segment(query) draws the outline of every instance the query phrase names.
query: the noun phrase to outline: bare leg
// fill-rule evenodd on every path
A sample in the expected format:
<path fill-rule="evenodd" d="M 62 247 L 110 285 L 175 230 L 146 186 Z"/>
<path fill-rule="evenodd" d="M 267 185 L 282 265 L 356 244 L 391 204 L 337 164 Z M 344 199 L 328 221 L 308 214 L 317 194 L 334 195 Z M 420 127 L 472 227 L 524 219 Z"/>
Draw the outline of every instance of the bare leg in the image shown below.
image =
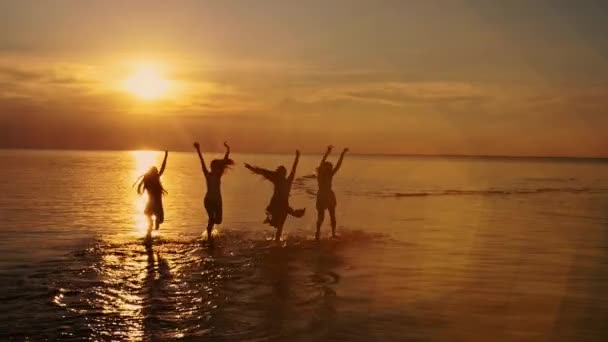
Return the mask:
<path fill-rule="evenodd" d="M 283 223 L 281 223 L 279 227 L 276 228 L 275 238 L 275 242 L 279 242 L 281 238 L 283 227 Z"/>
<path fill-rule="evenodd" d="M 214 222 L 211 218 L 208 222 L 207 229 L 207 235 L 208 241 L 212 242 L 212 232 L 214 224 Z"/>
<path fill-rule="evenodd" d="M 332 237 L 336 238 L 336 227 L 337 225 L 335 211 L 335 207 L 331 207 L 327 210 L 329 210 L 330 217 L 332 230 Z"/>
<path fill-rule="evenodd" d="M 146 234 L 144 240 L 146 244 L 146 245 L 151 243 L 152 239 L 151 232 L 152 234 L 153 222 L 152 217 L 147 215 L 146 216 L 148 224 Z"/>
<path fill-rule="evenodd" d="M 324 220 L 325 210 L 323 209 L 318 209 L 318 216 L 316 230 L 315 238 L 317 241 L 320 240 L 320 229 Z"/>

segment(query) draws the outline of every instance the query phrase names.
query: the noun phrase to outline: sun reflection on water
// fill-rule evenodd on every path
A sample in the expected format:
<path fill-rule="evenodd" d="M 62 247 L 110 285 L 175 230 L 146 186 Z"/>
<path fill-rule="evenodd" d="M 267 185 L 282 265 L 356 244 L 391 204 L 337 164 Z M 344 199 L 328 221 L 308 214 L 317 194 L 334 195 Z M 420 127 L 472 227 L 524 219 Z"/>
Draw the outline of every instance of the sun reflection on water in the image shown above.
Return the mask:
<path fill-rule="evenodd" d="M 145 304 L 145 297 L 133 289 L 140 287 L 138 279 L 146 275 L 148 264 L 143 256 L 136 256 L 133 254 L 128 258 L 111 254 L 107 254 L 102 256 L 100 268 L 103 271 L 105 287 L 97 292 L 97 298 L 92 304 L 95 306 L 101 305 L 101 312 L 116 319 L 113 324 L 122 326 L 120 331 L 107 331 L 107 322 L 103 322 L 98 328 L 97 333 L 110 335 L 114 338 L 122 338 L 129 341 L 139 341 L 143 338 L 144 325 L 142 312 Z M 124 253 L 132 253 L 135 251 L 132 250 Z"/>

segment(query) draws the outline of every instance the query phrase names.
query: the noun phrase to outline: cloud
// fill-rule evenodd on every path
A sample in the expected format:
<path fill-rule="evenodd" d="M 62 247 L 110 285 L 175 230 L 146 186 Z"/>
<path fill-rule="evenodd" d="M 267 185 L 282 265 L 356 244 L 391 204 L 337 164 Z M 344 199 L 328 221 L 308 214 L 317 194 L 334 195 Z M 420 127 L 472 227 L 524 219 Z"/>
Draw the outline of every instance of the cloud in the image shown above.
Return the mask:
<path fill-rule="evenodd" d="M 26 81 L 39 80 L 42 76 L 40 72 L 29 71 L 19 67 L 3 65 L 0 65 L 0 79 L 13 81 L 17 82 L 20 81 Z"/>
<path fill-rule="evenodd" d="M 47 64 L 43 66 L 33 62 L 28 67 L 26 63 L 12 63 L 0 60 L 0 101 L 7 99 L 19 99 L 41 103 L 47 103 L 69 101 L 80 104 L 79 98 L 85 97 L 101 89 L 99 81 L 95 80 L 88 66 L 80 65 Z"/>
<path fill-rule="evenodd" d="M 477 103 L 488 99 L 491 95 L 481 88 L 468 83 L 454 82 L 389 82 L 385 83 L 352 86 L 337 90 L 338 96 L 345 96 L 360 100 L 371 101 L 381 104 L 394 105 L 420 104 L 421 103 L 429 104 L 450 103 Z"/>
<path fill-rule="evenodd" d="M 438 106 L 449 105 L 455 105 L 465 107 L 480 105 L 494 100 L 495 96 L 489 89 L 485 89 L 480 85 L 473 85 L 468 83 L 452 82 L 376 82 L 363 83 L 349 83 L 328 85 L 324 84 L 303 87 L 292 91 L 277 102 L 276 106 L 285 112 L 291 108 L 301 112 L 306 108 L 317 112 L 350 111 L 354 113 L 368 112 L 368 114 L 380 112 L 405 113 L 413 109 L 423 113 L 429 109 L 436 110 Z"/>
<path fill-rule="evenodd" d="M 415 75 L 368 69 L 348 69 L 326 70 L 298 65 L 252 66 L 209 70 L 195 64 L 166 60 L 175 70 L 168 75 L 176 85 L 176 96 L 152 102 L 139 101 L 116 85 L 130 70 L 110 65 L 69 63 L 62 61 L 0 61 L 0 131 L 11 138 L 0 139 L 0 145 L 11 146 L 57 146 L 118 147 L 123 148 L 153 140 L 171 124 L 173 137 L 157 138 L 178 147 L 204 130 L 207 138 L 239 137 L 250 150 L 276 150 L 295 141 L 302 146 L 316 146 L 319 140 L 329 139 L 373 151 L 408 153 L 419 151 L 457 153 L 466 147 L 466 153 L 473 153 L 482 146 L 503 149 L 496 141 L 512 141 L 523 132 L 530 134 L 518 151 L 539 142 L 544 146 L 554 145 L 564 149 L 550 134 L 559 134 L 562 140 L 587 139 L 587 146 L 604 146 L 593 136 L 607 121 L 599 115 L 605 112 L 608 88 L 602 85 L 570 86 L 529 82 L 519 83 L 446 80 L 425 80 Z M 19 141 L 33 135 L 45 137 L 28 143 Z M 546 129 L 547 120 L 552 120 L 552 129 Z M 264 138 L 250 138 L 253 131 Z M 113 134 L 117 135 L 111 139 L 105 137 Z M 483 149 L 484 154 L 493 152 Z"/>
<path fill-rule="evenodd" d="M 29 82 L 56 84 L 89 84 L 94 82 L 90 75 L 85 74 L 91 68 L 83 65 L 62 65 L 46 66 L 42 67 L 38 66 L 33 66 L 27 67 L 22 65 L 8 64 L 0 64 L 0 79 L 6 82 L 23 83 L 31 83 Z"/>

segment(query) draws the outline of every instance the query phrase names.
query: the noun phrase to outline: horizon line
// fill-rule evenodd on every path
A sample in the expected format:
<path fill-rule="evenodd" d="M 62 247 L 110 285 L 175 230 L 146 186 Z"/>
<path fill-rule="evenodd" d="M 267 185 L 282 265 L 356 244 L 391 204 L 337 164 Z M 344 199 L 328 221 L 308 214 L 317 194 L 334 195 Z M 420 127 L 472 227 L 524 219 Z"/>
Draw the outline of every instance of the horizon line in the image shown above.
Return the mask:
<path fill-rule="evenodd" d="M 592 160 L 597 160 L 608 161 L 608 156 L 576 156 L 558 155 L 554 156 L 532 155 L 506 155 L 498 154 L 494 155 L 488 154 L 469 154 L 447 153 L 428 154 L 420 153 L 371 153 L 358 153 L 349 151 L 350 155 L 357 156 L 386 157 L 404 157 L 437 158 L 477 158 L 481 159 L 485 158 L 490 159 L 569 159 Z M 100 152 L 120 152 L 143 151 L 165 151 L 160 149 L 159 150 L 146 148 L 123 149 L 119 148 L 113 149 L 81 148 L 55 148 L 33 147 L 0 147 L 0 150 L 28 150 L 51 151 Z M 231 153 L 254 154 L 288 155 L 293 153 L 292 151 L 288 152 L 251 151 L 247 152 L 233 152 Z M 324 152 L 312 153 L 302 152 L 302 155 L 322 155 Z M 181 149 L 175 149 L 168 152 L 188 152 L 191 150 Z M 222 153 L 225 151 L 205 151 L 203 152 Z"/>

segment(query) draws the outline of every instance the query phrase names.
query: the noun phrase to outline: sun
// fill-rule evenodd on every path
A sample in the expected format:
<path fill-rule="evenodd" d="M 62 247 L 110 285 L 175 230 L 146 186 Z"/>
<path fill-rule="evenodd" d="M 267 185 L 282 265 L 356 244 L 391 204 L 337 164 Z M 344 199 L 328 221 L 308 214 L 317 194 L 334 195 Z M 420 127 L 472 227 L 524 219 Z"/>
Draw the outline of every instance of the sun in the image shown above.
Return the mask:
<path fill-rule="evenodd" d="M 147 64 L 141 64 L 136 67 L 128 78 L 124 82 L 124 88 L 129 92 L 143 99 L 150 100 L 162 98 L 164 96 L 168 93 L 170 86 L 170 82 L 162 76 L 158 68 L 153 65 Z"/>

